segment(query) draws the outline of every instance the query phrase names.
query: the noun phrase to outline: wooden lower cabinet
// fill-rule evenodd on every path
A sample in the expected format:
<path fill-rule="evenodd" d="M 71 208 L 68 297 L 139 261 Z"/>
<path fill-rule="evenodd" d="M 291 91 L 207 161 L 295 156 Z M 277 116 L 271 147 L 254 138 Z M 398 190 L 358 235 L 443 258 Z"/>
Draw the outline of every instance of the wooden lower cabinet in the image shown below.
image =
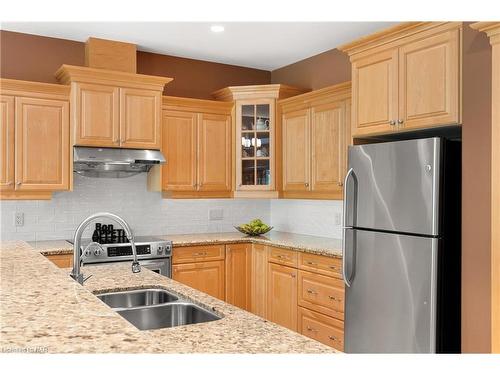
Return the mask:
<path fill-rule="evenodd" d="M 268 258 L 268 250 L 265 245 L 255 244 L 254 243 L 252 251 L 251 280 L 251 305 L 250 312 L 263 318 L 267 318 L 267 300 Z"/>
<path fill-rule="evenodd" d="M 226 302 L 243 309 L 250 310 L 251 304 L 251 273 L 252 251 L 252 244 L 233 244 L 231 245 L 226 245 L 225 278 L 225 292 Z"/>
<path fill-rule="evenodd" d="M 59 254 L 55 255 L 46 255 L 47 260 L 48 259 L 58 267 L 61 268 L 68 268 L 72 267 L 73 261 L 73 254 Z"/>
<path fill-rule="evenodd" d="M 293 268 L 272 263 L 268 263 L 268 298 L 267 315 L 269 320 L 292 330 L 297 331 L 297 270 Z"/>
<path fill-rule="evenodd" d="M 224 260 L 217 260 L 219 261 L 214 261 L 179 264 L 174 264 L 172 268 L 172 278 L 177 281 L 184 284 L 208 294 L 219 299 L 224 300 Z"/>
<path fill-rule="evenodd" d="M 343 321 L 325 315 L 302 307 L 298 307 L 298 332 L 307 337 L 311 338 L 336 349 L 342 351 L 344 350 L 344 325 Z"/>
<path fill-rule="evenodd" d="M 300 270 L 298 273 L 298 305 L 305 307 L 342 320 L 344 319 L 344 286 L 343 281 L 338 279 Z"/>

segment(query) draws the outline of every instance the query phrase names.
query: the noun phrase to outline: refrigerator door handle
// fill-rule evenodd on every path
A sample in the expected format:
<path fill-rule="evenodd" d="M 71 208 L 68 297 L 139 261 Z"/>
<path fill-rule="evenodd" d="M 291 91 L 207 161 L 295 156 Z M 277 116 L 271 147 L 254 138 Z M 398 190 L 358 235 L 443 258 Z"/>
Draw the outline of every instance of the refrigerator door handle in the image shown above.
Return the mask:
<path fill-rule="evenodd" d="M 343 204 L 342 227 L 343 232 L 342 237 L 342 272 L 343 280 L 347 287 L 351 286 L 351 280 L 348 279 L 346 269 L 347 260 L 346 259 L 346 235 L 347 229 L 352 229 L 352 226 L 346 226 L 347 218 L 347 193 L 348 179 L 352 176 L 355 184 L 353 200 L 353 223 L 355 223 L 355 219 L 354 216 L 356 212 L 357 190 L 357 179 L 353 168 L 350 168 L 347 173 L 344 180 L 343 191 Z"/>

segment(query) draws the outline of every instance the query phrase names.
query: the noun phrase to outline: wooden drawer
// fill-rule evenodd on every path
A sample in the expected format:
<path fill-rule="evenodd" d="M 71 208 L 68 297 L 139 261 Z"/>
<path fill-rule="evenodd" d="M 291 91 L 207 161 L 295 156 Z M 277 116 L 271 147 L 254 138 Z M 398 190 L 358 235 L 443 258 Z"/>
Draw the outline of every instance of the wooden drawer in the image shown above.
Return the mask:
<path fill-rule="evenodd" d="M 313 272 L 328 276 L 334 277 L 342 279 L 342 260 L 338 258 L 331 257 L 305 253 L 300 253 L 299 255 L 298 268 L 304 270 Z"/>
<path fill-rule="evenodd" d="M 46 258 L 53 262 L 57 267 L 62 268 L 67 268 L 72 267 L 73 254 L 59 254 L 57 255 L 47 255 Z"/>
<path fill-rule="evenodd" d="M 176 247 L 173 248 L 173 253 L 172 258 L 173 264 L 188 263 L 207 261 L 222 260 L 224 259 L 225 247 L 224 245 L 208 245 L 206 246 L 198 246 Z"/>
<path fill-rule="evenodd" d="M 296 268 L 298 263 L 298 252 L 275 247 L 269 247 L 269 262 L 277 263 L 283 265 L 291 266 Z"/>
<path fill-rule="evenodd" d="M 299 270 L 298 289 L 298 304 L 303 307 L 322 313 L 344 321 L 344 285 L 343 281 L 334 278 Z"/>
<path fill-rule="evenodd" d="M 318 341 L 324 344 L 332 347 L 343 352 L 344 348 L 344 324 L 341 320 L 335 319 L 319 313 L 298 306 L 298 331 L 303 335 Z"/>

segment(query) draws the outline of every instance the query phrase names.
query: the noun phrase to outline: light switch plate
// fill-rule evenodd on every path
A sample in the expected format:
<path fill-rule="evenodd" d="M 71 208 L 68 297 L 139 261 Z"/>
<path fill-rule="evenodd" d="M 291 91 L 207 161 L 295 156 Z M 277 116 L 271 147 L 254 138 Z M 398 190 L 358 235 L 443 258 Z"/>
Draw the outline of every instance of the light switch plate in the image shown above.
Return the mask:
<path fill-rule="evenodd" d="M 221 220 L 223 219 L 223 209 L 210 209 L 209 212 L 209 219 L 210 221 Z"/>
<path fill-rule="evenodd" d="M 15 226 L 18 227 L 24 226 L 24 213 L 22 212 L 16 212 L 14 216 Z"/>

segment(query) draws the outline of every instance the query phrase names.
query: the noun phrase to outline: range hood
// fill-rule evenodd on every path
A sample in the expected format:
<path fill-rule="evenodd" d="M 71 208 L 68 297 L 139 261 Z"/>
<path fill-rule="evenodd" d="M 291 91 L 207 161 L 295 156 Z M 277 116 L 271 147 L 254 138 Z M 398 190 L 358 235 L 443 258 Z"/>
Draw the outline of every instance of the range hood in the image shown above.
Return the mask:
<path fill-rule="evenodd" d="M 161 164 L 167 162 L 160 151 L 156 150 L 130 149 L 108 148 L 74 146 L 74 172 L 85 176 L 94 177 L 120 178 L 127 177 L 149 171 L 152 166 Z"/>

